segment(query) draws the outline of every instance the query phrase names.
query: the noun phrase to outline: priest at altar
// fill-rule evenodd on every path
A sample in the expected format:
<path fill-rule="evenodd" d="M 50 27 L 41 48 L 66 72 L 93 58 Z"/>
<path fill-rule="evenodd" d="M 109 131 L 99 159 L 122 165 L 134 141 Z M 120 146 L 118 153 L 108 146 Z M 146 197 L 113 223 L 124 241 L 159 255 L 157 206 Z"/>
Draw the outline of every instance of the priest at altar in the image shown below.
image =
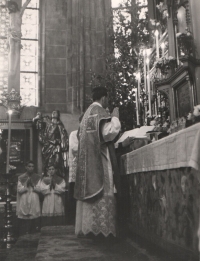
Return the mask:
<path fill-rule="evenodd" d="M 106 237 L 110 235 L 116 236 L 116 203 L 114 195 L 113 169 L 116 169 L 116 166 L 112 165 L 116 162 L 115 158 L 113 141 L 120 131 L 121 127 L 118 108 L 115 108 L 111 116 L 106 110 L 108 103 L 107 91 L 106 88 L 98 87 L 93 89 L 93 102 L 86 111 L 81 122 L 78 135 L 79 141 L 77 164 L 77 169 L 74 195 L 77 200 L 75 234 L 78 236 L 82 236 L 91 233 L 95 235 L 101 234 Z"/>

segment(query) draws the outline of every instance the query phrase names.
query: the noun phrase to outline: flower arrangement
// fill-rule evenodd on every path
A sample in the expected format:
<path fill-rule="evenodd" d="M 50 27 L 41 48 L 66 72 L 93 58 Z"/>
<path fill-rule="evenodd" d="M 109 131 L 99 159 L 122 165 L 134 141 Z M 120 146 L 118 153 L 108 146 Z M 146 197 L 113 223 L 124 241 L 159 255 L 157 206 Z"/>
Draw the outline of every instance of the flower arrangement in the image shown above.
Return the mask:
<path fill-rule="evenodd" d="M 180 55 L 184 56 L 185 55 L 189 55 L 193 53 L 193 37 L 191 32 L 187 30 L 185 33 L 182 33 L 180 32 L 176 34 L 178 45 L 180 49 Z"/>
<path fill-rule="evenodd" d="M 160 2 L 158 6 L 157 4 L 156 7 L 160 12 L 162 14 L 162 18 L 164 19 L 168 18 L 169 14 L 168 16 L 168 10 L 167 5 L 162 2 Z"/>
<path fill-rule="evenodd" d="M 169 129 L 169 133 L 172 134 L 176 132 L 185 128 L 186 128 L 186 119 L 185 117 L 181 117 L 173 121 L 172 122 Z"/>
<path fill-rule="evenodd" d="M 151 82 L 157 82 L 161 79 L 160 78 L 158 74 L 157 70 L 155 70 L 150 74 L 150 78 Z"/>
<path fill-rule="evenodd" d="M 158 22 L 158 21 L 154 19 L 150 19 L 150 21 L 151 25 L 156 27 L 156 28 L 160 26 L 160 22 Z"/>
<path fill-rule="evenodd" d="M 188 113 L 187 118 L 187 127 L 188 127 L 196 123 L 200 122 L 200 105 L 196 105 L 195 107 L 194 105 L 193 112 L 192 111 Z"/>
<path fill-rule="evenodd" d="M 190 31 L 186 31 L 186 33 L 182 33 L 180 32 L 176 34 L 176 37 L 179 38 L 185 38 L 183 39 L 187 38 L 192 39 L 192 33 Z"/>
<path fill-rule="evenodd" d="M 174 57 L 170 56 L 168 57 L 164 57 L 160 58 L 154 63 L 154 67 L 157 69 L 160 69 L 162 74 L 167 74 L 169 69 L 176 64 L 176 59 Z"/>
<path fill-rule="evenodd" d="M 193 113 L 194 117 L 199 117 L 200 115 L 200 105 L 196 105 L 198 106 L 194 106 L 194 108 Z"/>

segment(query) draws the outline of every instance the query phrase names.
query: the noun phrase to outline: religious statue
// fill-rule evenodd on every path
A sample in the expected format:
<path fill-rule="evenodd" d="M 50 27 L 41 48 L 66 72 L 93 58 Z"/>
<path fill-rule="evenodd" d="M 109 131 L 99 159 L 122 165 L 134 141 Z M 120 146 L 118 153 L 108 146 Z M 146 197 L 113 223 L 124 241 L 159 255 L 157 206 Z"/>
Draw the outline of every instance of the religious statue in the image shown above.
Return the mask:
<path fill-rule="evenodd" d="M 17 66 L 19 66 L 20 56 L 21 42 L 21 38 L 22 34 L 21 33 L 22 17 L 26 8 L 31 1 L 32 0 L 26 0 L 26 1 L 21 8 L 22 9 L 19 9 L 18 4 L 14 1 L 8 1 L 7 4 L 7 8 L 9 12 L 9 24 L 8 35 L 9 55 L 9 74 L 13 75 L 16 71 Z"/>
<path fill-rule="evenodd" d="M 43 117 L 41 112 L 38 112 L 36 116 L 33 120 L 34 123 L 36 123 L 36 127 L 38 130 L 38 135 L 39 141 L 42 145 L 42 152 L 44 159 L 44 169 L 45 173 L 48 166 L 49 166 L 53 164 L 58 170 L 60 175 L 64 176 L 66 173 L 68 166 L 68 153 L 69 143 L 68 134 L 63 124 L 60 120 L 60 112 L 57 110 L 52 112 L 52 117 L 46 116 Z"/>

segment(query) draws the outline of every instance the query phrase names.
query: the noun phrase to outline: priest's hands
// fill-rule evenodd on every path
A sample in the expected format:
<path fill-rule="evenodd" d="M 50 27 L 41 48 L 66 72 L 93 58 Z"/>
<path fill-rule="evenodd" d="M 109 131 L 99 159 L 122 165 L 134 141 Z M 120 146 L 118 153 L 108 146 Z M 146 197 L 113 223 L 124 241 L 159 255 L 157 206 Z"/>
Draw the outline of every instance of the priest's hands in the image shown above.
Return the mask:
<path fill-rule="evenodd" d="M 113 117 L 117 117 L 119 120 L 119 108 L 117 107 L 115 107 L 111 115 Z"/>

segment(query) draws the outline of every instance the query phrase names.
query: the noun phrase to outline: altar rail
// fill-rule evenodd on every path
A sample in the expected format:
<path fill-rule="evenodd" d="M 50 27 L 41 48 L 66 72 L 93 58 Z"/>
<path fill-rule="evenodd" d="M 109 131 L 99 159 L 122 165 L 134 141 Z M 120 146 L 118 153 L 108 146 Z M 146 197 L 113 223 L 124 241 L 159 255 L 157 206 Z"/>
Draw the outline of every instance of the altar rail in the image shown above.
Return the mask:
<path fill-rule="evenodd" d="M 199 240 L 197 233 L 199 228 L 199 196 L 200 188 L 199 184 L 200 172 L 200 123 L 189 128 L 185 129 L 130 153 L 126 154 L 121 157 L 121 168 L 123 173 L 122 180 L 127 180 L 122 184 L 127 184 L 127 189 L 123 188 L 127 196 L 125 202 L 128 216 L 127 218 L 131 231 L 155 243 L 171 253 L 175 254 L 178 258 L 182 258 L 186 260 L 198 260 L 199 252 L 198 248 Z"/>

